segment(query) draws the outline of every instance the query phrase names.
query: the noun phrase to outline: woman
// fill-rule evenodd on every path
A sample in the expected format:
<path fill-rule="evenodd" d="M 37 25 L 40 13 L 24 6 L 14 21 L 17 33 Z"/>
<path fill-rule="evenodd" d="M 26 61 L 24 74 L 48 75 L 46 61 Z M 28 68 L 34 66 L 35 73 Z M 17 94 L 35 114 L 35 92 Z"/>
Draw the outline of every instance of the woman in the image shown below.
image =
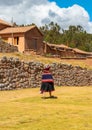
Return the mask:
<path fill-rule="evenodd" d="M 52 95 L 52 91 L 54 91 L 55 90 L 54 85 L 54 81 L 51 73 L 50 72 L 50 66 L 46 65 L 43 71 L 42 78 L 41 89 L 40 87 L 41 94 L 45 92 L 49 92 L 50 97 L 54 97 Z"/>

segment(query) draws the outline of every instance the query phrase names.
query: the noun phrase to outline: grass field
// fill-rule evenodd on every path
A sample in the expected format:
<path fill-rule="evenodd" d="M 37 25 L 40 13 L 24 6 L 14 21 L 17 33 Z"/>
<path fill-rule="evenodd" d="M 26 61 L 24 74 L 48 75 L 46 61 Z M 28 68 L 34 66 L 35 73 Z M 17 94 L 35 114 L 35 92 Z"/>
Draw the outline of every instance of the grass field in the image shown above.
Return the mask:
<path fill-rule="evenodd" d="M 49 99 L 44 99 L 40 98 L 44 95 L 39 94 L 39 88 L 22 89 L 18 90 L 8 91 L 0 91 L 0 130 L 92 130 L 92 87 L 55 87 L 56 89 L 54 93 L 53 94 L 58 97 L 57 99 L 53 99 L 47 98 Z M 49 96 L 47 92 L 45 96 Z"/>

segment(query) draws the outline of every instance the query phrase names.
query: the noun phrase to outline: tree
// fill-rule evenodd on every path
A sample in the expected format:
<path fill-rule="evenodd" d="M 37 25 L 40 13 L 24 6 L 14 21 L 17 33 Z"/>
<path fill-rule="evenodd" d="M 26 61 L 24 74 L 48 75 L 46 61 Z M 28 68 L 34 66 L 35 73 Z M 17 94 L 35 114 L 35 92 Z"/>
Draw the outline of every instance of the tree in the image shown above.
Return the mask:
<path fill-rule="evenodd" d="M 47 25 L 40 27 L 40 30 L 43 32 L 44 36 L 44 41 L 55 44 L 64 44 L 73 48 L 77 48 L 81 49 L 85 51 L 92 51 L 92 34 L 87 34 L 87 33 L 83 28 L 83 27 L 79 25 L 75 26 L 72 25 L 68 27 L 70 28 L 66 30 L 62 29 L 62 33 L 61 34 L 61 29 L 59 25 L 56 23 L 52 22 Z"/>
<path fill-rule="evenodd" d="M 44 40 L 51 43 L 55 44 L 59 42 L 60 32 L 60 26 L 56 23 L 52 22 L 47 25 L 40 27 L 40 29 L 44 35 Z"/>

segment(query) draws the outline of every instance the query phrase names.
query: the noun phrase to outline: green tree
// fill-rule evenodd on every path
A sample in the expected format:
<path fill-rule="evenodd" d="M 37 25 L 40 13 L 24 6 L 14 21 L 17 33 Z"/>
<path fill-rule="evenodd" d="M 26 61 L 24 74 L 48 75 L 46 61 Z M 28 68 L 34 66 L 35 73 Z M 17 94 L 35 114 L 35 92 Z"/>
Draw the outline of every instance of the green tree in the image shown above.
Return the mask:
<path fill-rule="evenodd" d="M 56 23 L 52 22 L 47 25 L 40 27 L 40 29 L 44 35 L 44 40 L 47 42 L 53 43 L 54 44 L 59 43 L 60 35 L 60 29 L 61 29 L 59 25 Z"/>
<path fill-rule="evenodd" d="M 87 34 L 87 33 L 83 28 L 83 27 L 79 25 L 75 26 L 71 25 L 67 30 L 61 29 L 59 25 L 56 23 L 52 22 L 47 25 L 40 27 L 40 30 L 43 32 L 44 36 L 44 41 L 55 44 L 64 44 L 73 48 L 78 48 L 82 50 L 88 51 L 92 51 L 92 34 Z"/>

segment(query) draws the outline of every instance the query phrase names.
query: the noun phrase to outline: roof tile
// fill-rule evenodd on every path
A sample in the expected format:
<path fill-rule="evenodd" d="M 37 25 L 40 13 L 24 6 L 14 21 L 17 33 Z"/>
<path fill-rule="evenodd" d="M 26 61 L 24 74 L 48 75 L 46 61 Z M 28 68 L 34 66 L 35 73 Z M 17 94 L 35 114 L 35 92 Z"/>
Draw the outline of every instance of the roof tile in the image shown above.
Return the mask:
<path fill-rule="evenodd" d="M 28 26 L 20 27 L 9 27 L 4 29 L 0 31 L 0 34 L 4 34 L 17 33 L 24 33 L 34 28 L 35 27 L 37 26 L 33 25 L 32 26 Z"/>
<path fill-rule="evenodd" d="M 0 20 L 0 24 L 11 26 L 13 26 L 11 24 L 1 19 Z"/>

